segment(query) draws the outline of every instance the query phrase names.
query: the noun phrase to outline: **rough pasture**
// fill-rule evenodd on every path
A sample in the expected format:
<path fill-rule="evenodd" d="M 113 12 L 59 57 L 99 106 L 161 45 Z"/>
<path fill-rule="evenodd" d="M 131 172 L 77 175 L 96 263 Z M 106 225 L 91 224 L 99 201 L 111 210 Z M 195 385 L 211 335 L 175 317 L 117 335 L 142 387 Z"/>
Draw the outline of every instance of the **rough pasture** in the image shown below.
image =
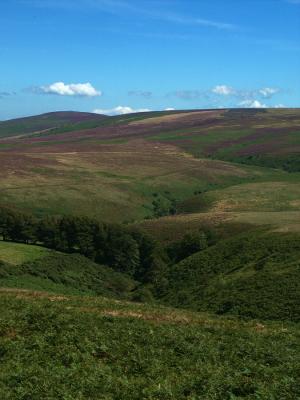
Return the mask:
<path fill-rule="evenodd" d="M 181 239 L 186 232 L 197 232 L 201 228 L 213 228 L 216 233 L 222 237 L 230 236 L 240 232 L 251 230 L 255 226 L 261 226 L 270 231 L 283 232 L 300 232 L 300 211 L 284 211 L 280 212 L 268 211 L 257 211 L 239 212 L 215 210 L 208 212 L 202 212 L 178 215 L 174 216 L 168 216 L 157 219 L 143 221 L 137 225 L 145 231 L 155 236 L 160 240 L 167 243 Z"/>
<path fill-rule="evenodd" d="M 37 149 L 27 153 L 7 152 L 2 154 L 1 203 L 14 204 L 25 209 L 34 207 L 37 212 L 59 213 L 61 211 L 116 219 L 123 218 L 129 219 L 141 218 L 152 213 L 153 194 L 157 192 L 165 196 L 168 191 L 174 199 L 182 200 L 192 195 L 194 191 L 214 185 L 226 185 L 256 176 L 250 169 L 212 160 L 199 160 L 185 153 L 176 147 L 169 144 L 148 142 L 139 140 L 121 144 L 95 145 L 71 144 L 58 144 Z"/>
<path fill-rule="evenodd" d="M 76 124 L 85 122 L 98 121 L 103 120 L 104 116 L 99 115 L 90 113 L 72 112 L 54 112 L 50 113 L 44 114 L 37 116 L 21 118 L 16 119 L 7 121 L 0 121 L 0 137 L 7 137 L 17 135 L 21 135 L 35 132 L 46 131 L 56 128 L 64 126 L 67 124 Z"/>
<path fill-rule="evenodd" d="M 125 141 L 139 139 L 168 142 L 196 155 L 214 155 L 221 158 L 227 155 L 235 156 L 256 154 L 268 152 L 283 154 L 293 153 L 300 148 L 299 136 L 300 114 L 298 110 L 286 110 L 286 116 L 282 110 L 278 110 L 279 116 L 271 110 L 263 112 L 254 112 L 242 111 L 236 112 L 225 110 L 217 111 L 197 111 L 185 113 L 173 113 L 169 115 L 146 117 L 141 120 L 122 119 L 118 124 L 99 126 L 92 129 L 76 129 L 76 123 L 71 131 L 54 133 L 50 131 L 35 135 L 31 135 L 20 138 L 1 140 L 0 151 L 18 151 L 25 148 L 31 151 L 40 151 L 39 146 L 49 147 L 49 151 L 59 151 L 60 145 L 65 146 L 69 145 L 70 151 L 75 151 L 76 145 L 85 145 L 85 152 L 90 147 L 100 144 L 110 143 L 117 140 Z"/>
<path fill-rule="evenodd" d="M 261 168 L 245 163 L 264 165 L 264 161 L 246 158 L 257 155 L 282 157 L 282 165 L 291 157 L 297 157 L 299 143 L 300 111 L 288 110 L 227 110 L 156 113 L 108 118 L 97 121 L 100 125 L 94 128 L 86 129 L 79 123 L 68 125 L 67 129 L 2 139 L 0 143 L 1 180 L 0 203 L 14 205 L 23 209 L 33 209 L 38 214 L 76 213 L 119 221 L 131 221 L 153 216 L 154 195 L 165 201 L 176 201 L 180 213 L 200 213 L 265 212 L 271 211 L 280 212 L 299 211 L 297 203 L 299 175 L 285 172 L 279 169 Z M 275 198 L 272 193 L 275 187 L 280 191 Z M 69 118 L 86 118 L 73 113 Z M 201 194 L 199 198 L 194 198 L 195 193 Z M 224 159 L 235 163 L 220 161 Z M 188 201 L 182 206 L 181 201 Z"/>
<path fill-rule="evenodd" d="M 299 392 L 297 363 L 299 358 L 299 330 L 296 324 L 252 321 L 245 323 L 232 318 L 220 318 L 204 313 L 195 313 L 167 308 L 116 301 L 103 298 L 44 294 L 32 291 L 13 290 L 0 292 L 2 361 L 0 375 L 0 394 L 2 399 L 79 398 L 83 400 L 113 399 L 138 400 L 164 399 L 168 400 L 201 398 L 219 400 L 242 397 L 246 399 L 257 398 L 264 400 L 284 398 L 288 400 L 297 399 Z"/>

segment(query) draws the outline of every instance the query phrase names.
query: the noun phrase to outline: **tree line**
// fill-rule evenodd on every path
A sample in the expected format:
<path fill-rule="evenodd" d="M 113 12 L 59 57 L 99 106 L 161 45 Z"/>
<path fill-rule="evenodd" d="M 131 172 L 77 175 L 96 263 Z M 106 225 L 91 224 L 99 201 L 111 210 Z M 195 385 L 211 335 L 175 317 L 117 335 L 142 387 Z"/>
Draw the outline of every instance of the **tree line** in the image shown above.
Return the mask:
<path fill-rule="evenodd" d="M 181 240 L 164 248 L 156 239 L 140 230 L 121 225 L 107 224 L 87 217 L 67 216 L 56 217 L 48 216 L 39 218 L 7 208 L 0 208 L 0 234 L 3 240 L 31 244 L 37 244 L 52 249 L 68 253 L 78 252 L 99 264 L 107 265 L 119 272 L 125 273 L 140 282 L 150 284 L 159 291 L 167 285 L 166 276 L 168 266 L 198 251 L 205 249 L 209 244 L 208 235 L 203 232 L 185 235 Z"/>

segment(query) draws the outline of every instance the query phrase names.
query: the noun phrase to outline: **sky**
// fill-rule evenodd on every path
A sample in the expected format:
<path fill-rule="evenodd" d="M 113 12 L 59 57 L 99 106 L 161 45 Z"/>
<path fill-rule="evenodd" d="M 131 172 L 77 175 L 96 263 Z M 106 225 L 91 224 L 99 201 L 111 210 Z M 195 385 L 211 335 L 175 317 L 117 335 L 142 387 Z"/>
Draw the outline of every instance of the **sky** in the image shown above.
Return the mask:
<path fill-rule="evenodd" d="M 300 0 L 0 0 L 0 120 L 57 111 L 68 110 L 103 113 L 111 115 L 137 111 L 179 109 L 242 107 L 300 107 Z"/>

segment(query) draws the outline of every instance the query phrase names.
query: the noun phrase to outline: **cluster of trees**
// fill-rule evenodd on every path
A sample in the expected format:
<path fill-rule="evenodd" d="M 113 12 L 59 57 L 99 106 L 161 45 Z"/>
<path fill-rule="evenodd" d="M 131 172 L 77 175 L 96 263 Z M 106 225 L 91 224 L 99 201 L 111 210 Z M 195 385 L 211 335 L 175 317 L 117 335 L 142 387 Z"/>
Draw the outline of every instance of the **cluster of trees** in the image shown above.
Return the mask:
<path fill-rule="evenodd" d="M 169 215 L 175 215 L 177 211 L 177 201 L 172 196 L 170 192 L 166 190 L 163 194 L 155 193 L 153 193 L 153 198 L 154 198 L 152 202 L 153 212 L 154 217 L 158 218 L 161 217 Z"/>
<path fill-rule="evenodd" d="M 298 154 L 292 155 L 287 155 L 279 156 L 281 155 L 274 156 L 259 154 L 254 155 L 236 156 L 232 156 L 226 157 L 226 160 L 244 164 L 252 165 L 256 165 L 269 168 L 282 169 L 286 171 L 291 173 L 300 171 L 300 158 Z"/>
<path fill-rule="evenodd" d="M 126 226 L 105 224 L 90 218 L 70 216 L 37 218 L 8 209 L 2 208 L 0 212 L 0 234 L 4 241 L 11 241 L 32 244 L 38 244 L 53 249 L 69 253 L 77 252 L 100 264 L 105 264 L 120 272 L 125 273 L 140 281 L 155 282 L 166 266 L 167 262 L 166 256 L 163 250 L 153 238 L 139 231 L 127 228 Z"/>
<path fill-rule="evenodd" d="M 196 252 L 203 250 L 210 244 L 207 234 L 203 232 L 185 235 L 181 240 L 170 245 L 165 248 L 152 237 L 138 230 L 121 225 L 114 225 L 102 223 L 96 220 L 85 217 L 70 216 L 37 218 L 6 208 L 0 208 L 0 234 L 4 241 L 11 241 L 32 244 L 37 244 L 66 253 L 79 253 L 99 264 L 107 265 L 119 272 L 125 273 L 140 282 L 147 285 L 158 295 L 164 291 L 168 284 L 166 277 L 168 266 L 177 262 Z"/>
<path fill-rule="evenodd" d="M 209 246 L 210 242 L 208 235 L 203 231 L 188 233 L 184 235 L 184 237 L 180 240 L 170 244 L 167 249 L 168 256 L 174 264 L 184 259 L 197 252 L 204 250 Z"/>

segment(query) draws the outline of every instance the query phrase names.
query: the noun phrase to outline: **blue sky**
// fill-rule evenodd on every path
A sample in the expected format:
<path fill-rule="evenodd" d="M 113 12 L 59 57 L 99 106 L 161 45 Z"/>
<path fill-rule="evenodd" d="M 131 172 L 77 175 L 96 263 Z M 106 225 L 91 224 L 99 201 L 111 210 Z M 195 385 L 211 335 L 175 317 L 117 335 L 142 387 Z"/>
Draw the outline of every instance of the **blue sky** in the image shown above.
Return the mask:
<path fill-rule="evenodd" d="M 58 110 L 96 111 L 113 114 L 139 110 L 151 110 L 232 107 L 300 107 L 300 0 L 0 0 L 0 120 Z"/>

